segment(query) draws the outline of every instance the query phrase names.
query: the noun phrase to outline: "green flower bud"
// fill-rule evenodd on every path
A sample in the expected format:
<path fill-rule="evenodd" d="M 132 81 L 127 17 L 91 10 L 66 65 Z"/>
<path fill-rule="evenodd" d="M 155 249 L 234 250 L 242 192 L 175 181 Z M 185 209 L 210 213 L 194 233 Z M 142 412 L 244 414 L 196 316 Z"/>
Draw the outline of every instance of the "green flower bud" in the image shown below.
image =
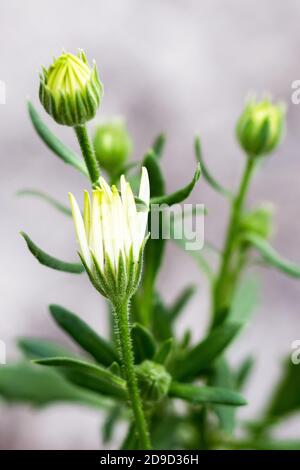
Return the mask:
<path fill-rule="evenodd" d="M 241 224 L 241 230 L 250 233 L 260 236 L 265 239 L 269 239 L 273 232 L 274 206 L 269 203 L 265 203 L 260 206 L 252 211 L 245 214 L 242 219 Z"/>
<path fill-rule="evenodd" d="M 94 117 L 100 104 L 103 94 L 103 87 L 99 79 L 96 64 L 91 68 L 88 63 L 84 53 L 81 49 L 76 56 L 70 53 L 63 52 L 58 59 L 54 60 L 53 64 L 47 69 L 43 68 L 43 74 L 40 74 L 40 85 L 39 94 L 40 100 L 45 109 L 58 123 L 72 127 L 82 125 Z"/>
<path fill-rule="evenodd" d="M 261 156 L 272 152 L 278 145 L 283 134 L 285 110 L 283 104 L 272 104 L 270 100 L 266 99 L 260 102 L 249 101 L 238 121 L 236 131 L 239 142 L 244 151 L 251 157 Z"/>
<path fill-rule="evenodd" d="M 149 404 L 162 400 L 168 393 L 171 381 L 171 377 L 163 365 L 155 363 L 149 360 L 146 360 L 140 364 L 136 368 L 136 372 L 139 386 L 142 397 L 145 402 Z"/>
<path fill-rule="evenodd" d="M 96 127 L 94 137 L 94 146 L 97 159 L 101 168 L 103 168 L 111 175 L 113 175 L 124 166 L 132 150 L 132 141 L 123 122 L 118 120 L 102 124 Z"/>

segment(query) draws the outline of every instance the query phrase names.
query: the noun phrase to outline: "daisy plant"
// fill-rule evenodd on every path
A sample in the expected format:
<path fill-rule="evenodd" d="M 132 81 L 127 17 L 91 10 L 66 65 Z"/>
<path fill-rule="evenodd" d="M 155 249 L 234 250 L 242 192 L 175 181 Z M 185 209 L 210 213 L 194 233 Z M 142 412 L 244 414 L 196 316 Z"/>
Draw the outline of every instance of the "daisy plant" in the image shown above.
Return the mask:
<path fill-rule="evenodd" d="M 27 234 L 22 233 L 28 248 L 41 265 L 71 275 L 86 274 L 92 285 L 106 300 L 102 306 L 101 319 L 106 312 L 111 332 L 105 338 L 85 321 L 87 311 L 79 315 L 57 304 L 49 305 L 51 319 L 80 347 L 75 350 L 47 338 L 19 338 L 18 344 L 26 359 L 0 368 L 0 397 L 10 402 L 25 402 L 38 406 L 61 402 L 74 402 L 101 410 L 103 419 L 102 442 L 114 446 L 121 441 L 121 449 L 261 449 L 300 448 L 299 440 L 278 441 L 274 429 L 284 418 L 300 409 L 300 381 L 296 365 L 289 360 L 285 363 L 279 383 L 259 417 L 247 422 L 237 418 L 237 409 L 247 404 L 245 386 L 255 360 L 252 354 L 233 367 L 226 351 L 247 324 L 258 299 L 257 269 L 263 266 L 275 269 L 291 277 L 300 278 L 300 266 L 282 257 L 271 245 L 275 214 L 270 203 L 248 208 L 248 191 L 256 171 L 262 169 L 265 159 L 277 149 L 284 133 L 285 121 L 285 108 L 268 98 L 248 100 L 237 122 L 236 137 L 244 155 L 244 169 L 237 190 L 226 189 L 211 173 L 205 162 L 199 137 L 195 139 L 196 169 L 189 182 L 176 191 L 169 193 L 161 166 L 166 140 L 162 133 L 157 137 L 140 161 L 129 161 L 133 141 L 123 123 L 115 119 L 95 125 L 91 140 L 87 123 L 95 117 L 103 98 L 103 89 L 95 62 L 91 66 L 82 50 L 75 54 L 64 52 L 40 75 L 40 103 L 56 123 L 73 129 L 78 142 L 78 153 L 70 149 L 45 123 L 32 103 L 28 103 L 29 117 L 37 134 L 56 157 L 83 175 L 82 196 L 79 201 L 69 192 L 69 204 L 62 203 L 40 189 L 25 188 L 18 195 L 38 197 L 74 222 L 78 252 L 77 257 L 74 239 L 74 260 L 67 262 L 45 252 Z M 176 323 L 196 291 L 196 285 L 187 285 L 168 303 L 160 289 L 159 274 L 164 261 L 166 244 L 164 218 L 160 218 L 159 231 L 153 224 L 155 210 L 180 204 L 202 186 L 197 184 L 201 173 L 204 180 L 229 204 L 229 218 L 224 239 L 219 246 L 206 240 L 202 249 L 188 250 L 184 230 L 178 238 L 176 227 L 184 221 L 174 212 L 169 221 L 170 241 L 193 257 L 207 282 L 211 308 L 206 332 L 194 323 L 193 332 L 177 327 Z M 213 216 L 213 209 L 205 210 L 193 206 L 184 218 L 205 216 L 209 224 Z M 120 423 L 126 424 L 124 436 L 114 434 Z M 199 309 L 199 318 L 205 313 Z M 180 279 L 181 269 L 176 274 Z"/>

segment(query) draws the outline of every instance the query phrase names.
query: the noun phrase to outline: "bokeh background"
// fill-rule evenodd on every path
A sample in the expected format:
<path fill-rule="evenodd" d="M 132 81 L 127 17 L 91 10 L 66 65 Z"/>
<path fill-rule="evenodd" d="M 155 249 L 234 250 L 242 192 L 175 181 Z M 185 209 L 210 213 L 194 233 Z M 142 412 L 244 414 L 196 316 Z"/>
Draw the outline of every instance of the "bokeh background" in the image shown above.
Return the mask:
<path fill-rule="evenodd" d="M 1 227 L 0 338 L 7 343 L 8 363 L 19 356 L 15 346 L 15 338 L 26 335 L 55 339 L 70 344 L 50 319 L 47 309 L 48 303 L 59 303 L 76 312 L 104 334 L 107 330 L 105 307 L 86 279 L 49 270 L 39 265 L 28 252 L 19 234 L 20 229 L 25 230 L 47 251 L 70 260 L 74 259 L 75 244 L 72 223 L 40 201 L 15 197 L 16 191 L 27 186 L 42 189 L 66 203 L 67 190 L 79 195 L 85 184 L 84 179 L 53 156 L 35 134 L 27 116 L 25 99 L 29 96 L 38 107 L 38 72 L 42 64 L 48 65 L 53 55 L 58 55 L 63 47 L 70 52 L 81 46 L 90 58 L 95 58 L 105 87 L 105 96 L 98 116 L 101 120 L 116 115 L 125 116 L 135 144 L 134 159 L 140 158 L 160 131 L 165 131 L 169 139 L 163 164 L 170 191 L 186 183 L 194 170 L 193 139 L 196 132 L 201 134 L 206 159 L 215 175 L 230 188 L 237 184 L 245 158 L 235 142 L 234 127 L 248 91 L 267 92 L 288 103 L 288 131 L 283 145 L 264 165 L 252 184 L 249 202 L 272 199 L 277 209 L 277 230 L 273 244 L 286 256 L 300 262 L 300 232 L 299 211 L 300 189 L 300 106 L 291 105 L 291 82 L 299 78 L 300 4 L 297 0 L 226 0 L 159 0 L 114 0 L 108 1 L 52 0 L 2 0 L 0 20 L 0 79 L 6 82 L 6 105 L 0 105 L 0 201 Z M 231 361 L 235 364 L 249 352 L 255 353 L 258 361 L 246 391 L 249 406 L 239 412 L 242 418 L 253 418 L 259 415 L 280 372 L 281 358 L 290 352 L 292 341 L 300 338 L 300 283 L 276 272 L 258 271 L 263 287 L 262 301 L 249 326 L 230 350 Z M 10 407 L 0 406 L 0 449 L 98 448 L 101 417 L 93 411 L 73 406 L 57 406 L 37 411 L 26 406 Z M 178 325 L 179 332 L 192 325 L 195 340 L 203 336 L 207 322 L 208 298 L 206 282 L 189 256 L 170 244 L 160 277 L 161 289 L 166 300 L 171 301 L 179 288 L 190 282 L 198 283 L 198 292 Z M 209 210 L 205 228 L 206 238 L 220 245 L 228 208 L 225 202 L 201 181 L 189 201 L 205 204 Z M 299 415 L 280 427 L 277 435 L 300 437 Z M 47 122 L 71 147 L 78 148 L 70 129 L 57 126 L 42 111 Z"/>

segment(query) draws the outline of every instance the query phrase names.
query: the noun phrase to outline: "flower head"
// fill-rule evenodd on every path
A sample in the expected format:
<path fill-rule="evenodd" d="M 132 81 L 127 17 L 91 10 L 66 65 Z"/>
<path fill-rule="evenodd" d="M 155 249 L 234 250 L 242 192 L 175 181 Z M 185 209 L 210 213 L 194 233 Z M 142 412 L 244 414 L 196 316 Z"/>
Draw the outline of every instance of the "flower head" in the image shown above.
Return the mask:
<path fill-rule="evenodd" d="M 238 121 L 236 130 L 238 139 L 241 146 L 249 156 L 255 157 L 267 154 L 273 151 L 279 143 L 283 134 L 284 126 L 284 106 L 281 104 L 273 104 L 269 99 L 265 99 L 257 103 L 253 100 L 249 101 L 246 106 Z"/>
<path fill-rule="evenodd" d="M 84 53 L 81 49 L 77 55 L 63 52 L 53 63 L 48 69 L 43 68 L 43 74 L 40 75 L 40 91 L 39 89 L 40 100 L 45 109 L 58 123 L 70 126 L 77 126 L 85 123 L 94 117 L 100 104 L 103 94 L 103 87 L 99 79 L 95 62 L 92 69 L 88 63 Z"/>
<path fill-rule="evenodd" d="M 124 123 L 120 120 L 113 121 L 101 124 L 96 127 L 94 137 L 94 146 L 97 159 L 101 167 L 105 169 L 110 175 L 115 175 L 126 162 L 132 150 L 132 142 Z"/>
<path fill-rule="evenodd" d="M 70 201 L 77 237 L 80 249 L 80 256 L 92 283 L 102 294 L 111 300 L 132 296 L 136 289 L 140 279 L 143 250 L 146 239 L 146 233 L 149 199 L 150 195 L 147 169 L 143 167 L 140 186 L 139 197 L 145 204 L 142 211 L 138 211 L 130 185 L 122 174 L 121 181 L 121 196 L 115 185 L 110 187 L 101 176 L 99 180 L 99 187 L 92 192 L 92 201 L 86 190 L 84 196 L 84 208 L 82 217 L 79 207 L 73 195 L 69 194 Z"/>

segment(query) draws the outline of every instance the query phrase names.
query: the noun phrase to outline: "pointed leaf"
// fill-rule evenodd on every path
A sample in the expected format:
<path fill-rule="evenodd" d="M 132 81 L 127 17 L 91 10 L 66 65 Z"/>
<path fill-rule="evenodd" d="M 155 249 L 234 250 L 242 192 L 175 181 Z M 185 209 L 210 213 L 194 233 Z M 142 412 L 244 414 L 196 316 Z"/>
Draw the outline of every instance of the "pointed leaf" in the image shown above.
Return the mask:
<path fill-rule="evenodd" d="M 158 349 L 154 357 L 154 362 L 162 364 L 165 364 L 167 361 L 171 352 L 173 344 L 173 338 L 169 338 L 160 344 Z"/>
<path fill-rule="evenodd" d="M 202 172 L 203 172 L 203 176 L 210 186 L 218 192 L 224 196 L 225 196 L 231 199 L 233 198 L 233 196 L 231 192 L 223 187 L 220 183 L 218 183 L 215 179 L 210 173 L 205 163 L 203 158 L 200 140 L 201 139 L 197 136 L 195 139 L 195 152 L 196 158 L 200 164 Z"/>
<path fill-rule="evenodd" d="M 157 158 L 161 158 L 164 150 L 166 139 L 165 135 L 162 133 L 157 136 L 153 143 L 152 148 Z"/>
<path fill-rule="evenodd" d="M 29 100 L 28 105 L 28 110 L 31 121 L 37 133 L 47 146 L 62 160 L 66 163 L 71 165 L 82 173 L 86 176 L 88 176 L 87 168 L 83 160 L 74 152 L 64 144 L 61 140 L 56 137 L 44 123 L 31 102 Z"/>
<path fill-rule="evenodd" d="M 30 239 L 28 235 L 21 231 L 21 234 L 25 240 L 29 250 L 38 261 L 43 265 L 51 268 L 57 270 L 70 273 L 79 274 L 83 272 L 84 268 L 82 264 L 78 263 L 71 263 L 63 261 L 53 257 L 42 250 Z"/>
<path fill-rule="evenodd" d="M 246 323 L 249 321 L 250 317 L 254 310 L 257 306 L 259 302 L 259 282 L 257 278 L 253 277 L 247 277 L 241 281 L 236 290 L 234 295 L 230 312 L 228 318 L 228 322 Z"/>
<path fill-rule="evenodd" d="M 92 406 L 100 408 L 109 406 L 110 402 L 105 398 L 95 393 L 76 386 L 68 382 L 59 374 L 53 370 L 40 367 L 26 363 L 17 363 L 19 364 L 7 365 L 4 367 L 0 367 L 0 396 L 12 403 L 19 402 L 29 403 L 35 406 L 47 405 L 56 402 L 76 402 L 80 404 Z"/>
<path fill-rule="evenodd" d="M 181 189 L 170 194 L 161 196 L 153 197 L 151 197 L 150 203 L 153 204 L 167 204 L 170 206 L 174 204 L 177 204 L 184 201 L 191 193 L 200 177 L 201 173 L 200 165 L 198 164 L 191 182 Z"/>
<path fill-rule="evenodd" d="M 206 338 L 189 351 L 186 354 L 177 364 L 173 374 L 175 378 L 181 380 L 195 377 L 200 374 L 200 372 L 208 368 L 226 348 L 241 329 L 241 325 L 237 323 L 227 323 L 215 328 Z"/>
<path fill-rule="evenodd" d="M 24 189 L 17 192 L 18 197 L 19 196 L 31 196 L 36 197 L 43 200 L 62 213 L 70 217 L 72 216 L 72 213 L 70 208 L 62 204 L 51 196 L 41 191 L 40 191 L 33 189 Z"/>
<path fill-rule="evenodd" d="M 198 386 L 194 385 L 177 383 L 178 382 L 172 382 L 169 393 L 171 397 L 181 398 L 194 404 L 203 404 L 207 403 L 214 404 L 218 404 L 234 406 L 241 406 L 247 404 L 246 400 L 238 393 L 228 389 L 219 387 Z"/>
<path fill-rule="evenodd" d="M 135 363 L 138 364 L 142 362 L 146 359 L 152 359 L 154 355 L 156 350 L 156 346 L 155 341 L 150 331 L 141 325 L 137 323 L 135 323 L 132 328 L 131 333 L 132 340 L 135 360 Z"/>
<path fill-rule="evenodd" d="M 191 298 L 194 294 L 196 290 L 196 286 L 194 285 L 190 285 L 185 288 L 179 295 L 176 299 L 172 306 L 169 309 L 170 315 L 173 321 L 175 320 L 186 306 Z"/>
<path fill-rule="evenodd" d="M 99 392 L 104 395 L 108 395 L 113 397 L 125 399 L 127 398 L 126 384 L 124 380 L 105 369 L 104 368 L 94 364 L 75 359 L 60 357 L 54 357 L 52 358 L 39 359 L 33 362 L 46 366 L 53 366 L 58 368 L 68 380 L 75 384 L 88 389 Z"/>
<path fill-rule="evenodd" d="M 75 314 L 64 308 L 58 305 L 50 305 L 49 308 L 51 315 L 58 325 L 86 351 L 98 362 L 103 365 L 108 366 L 114 362 L 118 362 L 118 356 L 111 344 L 100 336 L 86 323 Z"/>
<path fill-rule="evenodd" d="M 28 358 L 33 359 L 57 356 L 74 357 L 75 355 L 70 352 L 66 349 L 55 343 L 51 341 L 46 340 L 37 338 L 20 338 L 18 341 L 18 345 L 21 350 Z"/>
<path fill-rule="evenodd" d="M 298 278 L 300 277 L 300 266 L 287 260 L 280 256 L 272 246 L 264 239 L 256 235 L 249 234 L 242 238 L 250 244 L 261 254 L 264 259 L 268 264 L 290 276 Z"/>

